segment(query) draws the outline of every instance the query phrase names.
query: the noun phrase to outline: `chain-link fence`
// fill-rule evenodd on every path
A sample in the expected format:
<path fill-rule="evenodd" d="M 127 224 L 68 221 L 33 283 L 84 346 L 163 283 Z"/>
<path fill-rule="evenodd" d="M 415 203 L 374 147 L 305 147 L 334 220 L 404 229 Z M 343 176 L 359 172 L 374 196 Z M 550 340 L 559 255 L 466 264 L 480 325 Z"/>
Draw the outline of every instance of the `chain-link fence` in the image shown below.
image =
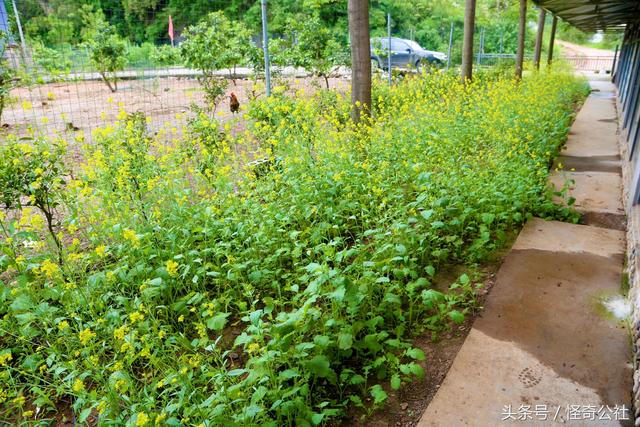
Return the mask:
<path fill-rule="evenodd" d="M 186 118 L 194 105 L 203 106 L 205 95 L 198 79 L 200 71 L 185 67 L 179 53 L 185 28 L 195 23 L 207 13 L 221 9 L 227 3 L 221 0 L 192 2 L 200 9 L 191 11 L 171 9 L 171 0 L 153 0 L 151 9 L 137 8 L 121 11 L 80 5 L 73 9 L 46 12 L 48 2 L 33 0 L 12 1 L 0 0 L 0 30 L 9 35 L 0 43 L 5 61 L 12 73 L 4 77 L 4 84 L 0 91 L 2 102 L 0 121 L 5 132 L 22 134 L 34 129 L 50 134 L 58 133 L 73 134 L 81 132 L 88 138 L 93 128 L 114 122 L 124 112 L 144 112 L 151 129 L 167 125 L 171 126 Z M 476 34 L 476 65 L 487 66 L 514 62 L 515 55 L 507 51 L 513 46 L 509 29 L 500 28 L 493 31 L 478 27 Z M 462 30 L 457 23 L 445 23 L 441 36 L 449 50 L 441 49 L 449 56 L 448 67 L 458 67 Z M 253 90 L 255 76 L 250 68 L 240 67 L 233 70 L 233 83 L 227 90 L 237 93 L 242 103 Z M 566 58 L 576 69 L 610 70 L 614 58 Z M 118 53 L 111 68 L 105 67 L 95 55 L 97 40 L 101 40 L 103 49 L 116 49 Z M 239 14 L 260 13 L 259 2 L 246 2 L 248 9 L 235 11 Z M 279 71 L 292 79 L 305 75 L 298 70 L 286 66 Z M 253 43 L 260 46 L 263 40 L 258 27 L 253 29 Z M 401 36 L 403 29 L 395 29 L 393 36 Z M 229 75 L 231 70 L 219 70 L 220 75 Z M 70 9 L 74 1 L 67 1 Z M 172 10 L 179 16 L 171 16 Z"/>

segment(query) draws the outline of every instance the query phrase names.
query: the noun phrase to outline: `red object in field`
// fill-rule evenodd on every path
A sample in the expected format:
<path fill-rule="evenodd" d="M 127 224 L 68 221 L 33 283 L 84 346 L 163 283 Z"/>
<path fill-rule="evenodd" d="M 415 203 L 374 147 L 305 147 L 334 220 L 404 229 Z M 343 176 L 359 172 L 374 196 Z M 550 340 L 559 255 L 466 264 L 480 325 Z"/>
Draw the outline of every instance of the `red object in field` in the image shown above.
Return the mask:
<path fill-rule="evenodd" d="M 229 97 L 230 99 L 230 110 L 232 113 L 236 113 L 238 112 L 240 108 L 240 104 L 239 101 L 234 93 L 232 92 Z"/>
<path fill-rule="evenodd" d="M 173 43 L 174 39 L 174 31 L 172 17 L 173 16 L 169 15 L 168 32 L 169 37 L 172 43 Z"/>

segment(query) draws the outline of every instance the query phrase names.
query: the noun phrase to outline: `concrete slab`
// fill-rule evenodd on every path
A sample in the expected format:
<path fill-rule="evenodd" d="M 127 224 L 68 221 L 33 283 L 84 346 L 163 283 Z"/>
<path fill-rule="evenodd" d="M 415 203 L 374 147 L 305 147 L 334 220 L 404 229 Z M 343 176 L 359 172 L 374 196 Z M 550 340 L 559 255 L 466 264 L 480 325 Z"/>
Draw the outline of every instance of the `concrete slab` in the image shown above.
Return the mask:
<path fill-rule="evenodd" d="M 622 179 L 620 174 L 603 172 L 573 172 L 562 171 L 552 173 L 549 178 L 550 183 L 558 190 L 562 189 L 567 182 L 569 182 L 568 195 L 576 199 L 575 204 L 576 209 L 580 211 L 592 211 L 612 213 L 620 213 L 624 214 L 624 210 L 622 200 Z"/>
<path fill-rule="evenodd" d="M 606 258 L 621 256 L 625 250 L 625 233 L 617 230 L 573 224 L 547 221 L 537 218 L 532 218 L 524 227 L 512 247 L 512 251 L 533 250 L 574 254 L 588 253 Z"/>
<path fill-rule="evenodd" d="M 549 178 L 550 183 L 558 190 L 562 189 L 565 182 L 574 181 L 569 187 L 567 195 L 575 199 L 574 208 L 583 215 L 583 223 L 621 230 L 626 230 L 626 217 L 622 200 L 622 179 L 619 173 L 593 172 L 570 172 L 562 171 L 553 173 Z M 561 202 L 562 198 L 556 197 L 556 201 Z"/>
<path fill-rule="evenodd" d="M 558 168 L 561 164 L 563 170 L 568 171 L 584 172 L 587 171 L 608 172 L 620 174 L 622 173 L 620 155 L 614 156 L 592 156 L 586 157 L 564 156 L 559 156 L 554 163 L 553 168 L 554 169 Z"/>
<path fill-rule="evenodd" d="M 567 142 L 561 154 L 565 156 L 583 157 L 598 156 L 618 156 L 620 152 L 617 137 L 617 129 L 615 103 L 614 97 L 608 93 L 594 92 L 587 100 L 578 114 L 569 134 Z"/>
<path fill-rule="evenodd" d="M 418 426 L 484 426 L 511 425 L 544 426 L 560 424 L 577 425 L 628 425 L 621 420 L 571 420 L 571 405 L 579 405 L 583 408 L 605 405 L 630 405 L 632 381 L 628 337 L 625 324 L 608 317 L 601 306 L 602 300 L 619 292 L 624 248 L 624 232 L 580 225 L 534 220 L 528 223 L 501 268 L 482 317 L 478 318 L 438 392 L 421 418 Z M 531 409 L 526 420 L 506 419 L 509 404 L 512 412 L 522 415 L 522 405 Z"/>

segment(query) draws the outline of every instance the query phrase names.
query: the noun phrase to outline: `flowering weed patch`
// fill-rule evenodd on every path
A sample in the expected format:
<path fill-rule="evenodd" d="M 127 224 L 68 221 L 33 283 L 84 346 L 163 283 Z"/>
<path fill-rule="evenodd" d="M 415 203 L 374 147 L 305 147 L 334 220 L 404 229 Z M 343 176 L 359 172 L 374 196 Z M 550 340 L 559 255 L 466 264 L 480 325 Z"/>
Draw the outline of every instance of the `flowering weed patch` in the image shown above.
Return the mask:
<path fill-rule="evenodd" d="M 311 98 L 281 92 L 248 105 L 248 130 L 235 135 L 205 114 L 198 114 L 181 140 L 163 132 L 154 137 L 147 132 L 144 118 L 133 114 L 115 125 L 94 131 L 95 145 L 85 147 L 86 164 L 65 172 L 56 157 L 65 146 L 9 139 L 0 145 L 1 198 L 8 208 L 0 219 L 0 418 L 28 424 L 46 424 L 61 406 L 71 406 L 79 422 L 96 419 L 99 425 L 318 425 L 340 417 L 349 405 L 375 407 L 386 401 L 385 383 L 394 389 L 424 374 L 423 352 L 411 346 L 412 335 L 423 332 L 437 333 L 463 321 L 474 302 L 475 281 L 466 273 L 444 290 L 431 284 L 439 268 L 450 263 L 471 265 L 490 256 L 504 242 L 505 234 L 533 215 L 574 218 L 569 210 L 553 205 L 546 187 L 549 163 L 565 139 L 576 105 L 585 95 L 585 85 L 566 73 L 535 73 L 519 83 L 496 72 L 481 76 L 465 88 L 456 76 L 444 74 L 408 79 L 398 87 L 376 87 L 373 119 L 354 128 L 349 118 L 349 101 L 343 95 L 325 90 Z M 42 207 L 56 212 L 51 222 Z"/>

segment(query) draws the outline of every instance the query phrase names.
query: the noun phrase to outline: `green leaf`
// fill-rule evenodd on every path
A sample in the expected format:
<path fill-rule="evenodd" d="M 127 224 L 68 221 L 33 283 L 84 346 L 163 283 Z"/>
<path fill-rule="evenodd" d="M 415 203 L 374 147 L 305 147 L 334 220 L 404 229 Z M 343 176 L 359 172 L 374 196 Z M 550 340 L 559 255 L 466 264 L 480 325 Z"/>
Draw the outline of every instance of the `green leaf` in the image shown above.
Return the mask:
<path fill-rule="evenodd" d="M 483 213 L 481 216 L 482 222 L 486 224 L 490 224 L 494 221 L 495 217 L 495 215 L 491 213 Z"/>
<path fill-rule="evenodd" d="M 411 357 L 412 359 L 419 360 L 425 360 L 425 356 L 424 352 L 420 349 L 416 348 L 411 348 L 406 351 L 407 356 Z"/>
<path fill-rule="evenodd" d="M 420 213 L 423 218 L 427 220 L 431 218 L 431 217 L 434 213 L 434 211 L 432 210 L 424 210 L 426 211 L 421 211 Z"/>
<path fill-rule="evenodd" d="M 457 310 L 453 310 L 448 313 L 448 315 L 454 323 L 458 324 L 462 324 L 464 322 L 465 318 L 464 314 L 463 314 Z"/>
<path fill-rule="evenodd" d="M 409 366 L 410 372 L 415 375 L 418 379 L 423 379 L 424 377 L 424 369 L 419 364 L 415 363 L 411 363 Z"/>
<path fill-rule="evenodd" d="M 435 274 L 435 269 L 432 265 L 428 265 L 430 266 L 425 267 L 425 272 L 431 277 L 433 277 Z"/>
<path fill-rule="evenodd" d="M 377 384 L 372 387 L 371 386 L 370 393 L 371 395 L 374 399 L 374 404 L 379 405 L 383 403 L 387 400 L 388 396 L 387 394 L 380 385 Z"/>
<path fill-rule="evenodd" d="M 223 330 L 226 324 L 226 320 L 230 313 L 218 313 L 217 315 L 209 319 L 208 319 L 206 323 L 208 328 L 214 330 L 218 332 Z"/>
<path fill-rule="evenodd" d="M 391 379 L 390 384 L 392 389 L 397 390 L 400 388 L 401 384 L 401 380 L 399 375 L 398 374 L 394 374 Z"/>
<path fill-rule="evenodd" d="M 285 380 L 291 379 L 300 376 L 299 372 L 295 369 L 287 369 L 287 370 L 280 372 L 279 377 Z"/>
<path fill-rule="evenodd" d="M 321 424 L 323 420 L 325 415 L 322 413 L 315 413 L 311 416 L 311 420 L 314 425 L 319 425 Z"/>
<path fill-rule="evenodd" d="M 325 378 L 330 376 L 333 372 L 330 367 L 330 361 L 326 356 L 322 355 L 317 355 L 307 362 L 307 369 L 317 377 Z"/>
<path fill-rule="evenodd" d="M 338 336 L 338 345 L 339 349 L 343 350 L 347 350 L 351 348 L 353 344 L 353 335 L 350 333 L 340 333 Z"/>

